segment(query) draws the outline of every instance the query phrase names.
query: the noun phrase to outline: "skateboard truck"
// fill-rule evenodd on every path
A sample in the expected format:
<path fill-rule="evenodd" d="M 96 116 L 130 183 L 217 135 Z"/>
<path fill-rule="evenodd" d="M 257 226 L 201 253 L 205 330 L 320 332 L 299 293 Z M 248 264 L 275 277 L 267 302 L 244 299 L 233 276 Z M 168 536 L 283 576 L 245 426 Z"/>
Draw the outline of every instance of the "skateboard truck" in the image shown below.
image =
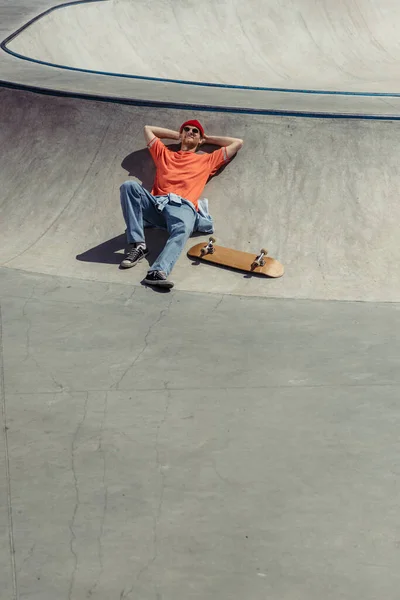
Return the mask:
<path fill-rule="evenodd" d="M 214 244 L 216 241 L 216 239 L 212 236 L 211 236 L 207 245 L 202 248 L 201 249 L 201 255 L 204 256 L 207 254 L 213 254 L 215 251 Z"/>
<path fill-rule="evenodd" d="M 256 257 L 251 266 L 252 270 L 253 269 L 260 266 L 264 266 L 265 264 L 264 255 L 265 257 L 268 253 L 268 250 L 264 248 L 263 247 L 260 251 L 260 254 Z"/>

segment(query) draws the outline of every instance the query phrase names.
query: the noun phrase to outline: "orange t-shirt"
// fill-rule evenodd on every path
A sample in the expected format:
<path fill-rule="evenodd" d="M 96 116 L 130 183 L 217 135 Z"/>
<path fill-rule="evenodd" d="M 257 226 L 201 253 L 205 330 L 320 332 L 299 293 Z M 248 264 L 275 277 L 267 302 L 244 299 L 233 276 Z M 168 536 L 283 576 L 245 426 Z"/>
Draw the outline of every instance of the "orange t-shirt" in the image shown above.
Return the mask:
<path fill-rule="evenodd" d="M 148 146 L 156 167 L 156 175 L 152 191 L 153 196 L 174 193 L 192 202 L 197 210 L 199 197 L 200 197 L 209 177 L 214 174 L 223 165 L 229 161 L 225 148 L 221 148 L 209 154 L 207 153 L 198 154 L 191 152 L 173 151 L 163 144 L 159 138 L 155 138 Z"/>

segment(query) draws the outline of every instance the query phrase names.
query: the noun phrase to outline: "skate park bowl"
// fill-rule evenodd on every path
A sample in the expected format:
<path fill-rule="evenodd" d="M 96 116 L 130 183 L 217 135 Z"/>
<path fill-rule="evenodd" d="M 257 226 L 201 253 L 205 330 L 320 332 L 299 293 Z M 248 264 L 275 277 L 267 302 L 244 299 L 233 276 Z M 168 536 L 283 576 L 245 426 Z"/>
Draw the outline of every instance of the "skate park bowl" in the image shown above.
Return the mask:
<path fill-rule="evenodd" d="M 0 390 L 2 406 L 0 600 L 72 598 L 163 600 L 212 599 L 397 600 L 400 581 L 397 565 L 400 363 L 399 191 L 400 187 L 400 5 L 392 0 L 286 1 L 104 0 L 68 3 L 52 0 L 0 0 L 0 138 L 2 146 L 0 204 Z M 286 267 L 281 279 L 253 277 L 189 260 L 184 251 L 171 275 L 176 287 L 166 295 L 141 285 L 149 262 L 123 272 L 118 268 L 125 246 L 124 224 L 119 204 L 119 186 L 131 178 L 150 190 L 155 171 L 142 135 L 145 123 L 176 129 L 188 118 L 199 118 L 208 134 L 242 137 L 244 148 L 205 188 L 219 244 L 257 254 L 263 246 Z M 151 229 L 147 239 L 153 260 L 167 238 Z M 190 238 L 185 249 L 203 240 L 206 236 Z"/>

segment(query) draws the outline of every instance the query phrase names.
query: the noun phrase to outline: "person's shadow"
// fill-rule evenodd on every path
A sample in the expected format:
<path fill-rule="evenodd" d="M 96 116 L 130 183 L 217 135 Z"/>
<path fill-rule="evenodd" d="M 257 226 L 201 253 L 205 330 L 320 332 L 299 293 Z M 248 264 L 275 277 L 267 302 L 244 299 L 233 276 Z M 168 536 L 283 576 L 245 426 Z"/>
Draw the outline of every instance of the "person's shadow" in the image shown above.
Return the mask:
<path fill-rule="evenodd" d="M 125 249 L 126 245 L 126 234 L 121 232 L 121 234 L 108 240 L 77 255 L 76 259 L 80 261 L 119 265 L 123 257 L 120 251 Z M 128 154 L 122 161 L 121 165 L 127 172 L 130 177 L 134 177 L 141 182 L 142 186 L 149 191 L 152 189 L 155 173 L 155 167 L 153 161 L 147 148 L 142 149 Z M 168 233 L 164 230 L 147 227 L 145 231 L 146 244 L 149 250 L 146 260 L 151 265 L 164 247 L 168 237 Z M 203 145 L 200 152 L 212 153 L 217 147 L 209 145 Z M 171 144 L 167 146 L 173 151 L 177 151 L 181 148 L 179 144 Z M 222 172 L 226 165 L 224 165 L 212 178 L 216 176 Z M 118 198 L 116 200 L 116 210 L 120 210 Z M 192 236 L 205 235 L 203 234 L 194 232 Z"/>

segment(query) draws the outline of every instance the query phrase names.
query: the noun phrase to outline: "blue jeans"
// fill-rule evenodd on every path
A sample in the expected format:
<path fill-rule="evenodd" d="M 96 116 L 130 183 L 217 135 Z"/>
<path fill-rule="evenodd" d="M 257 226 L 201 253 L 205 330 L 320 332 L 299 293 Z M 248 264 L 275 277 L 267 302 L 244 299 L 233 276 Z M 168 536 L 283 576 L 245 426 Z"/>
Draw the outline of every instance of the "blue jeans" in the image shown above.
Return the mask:
<path fill-rule="evenodd" d="M 188 239 L 194 230 L 197 214 L 193 205 L 177 196 L 178 205 L 169 201 L 167 196 L 154 196 L 135 181 L 127 181 L 121 185 L 120 192 L 121 206 L 126 225 L 127 243 L 134 243 L 145 242 L 144 230 L 145 226 L 152 226 L 169 231 L 169 237 L 164 248 L 150 268 L 151 271 L 163 271 L 166 275 L 170 273 L 181 253 Z"/>

